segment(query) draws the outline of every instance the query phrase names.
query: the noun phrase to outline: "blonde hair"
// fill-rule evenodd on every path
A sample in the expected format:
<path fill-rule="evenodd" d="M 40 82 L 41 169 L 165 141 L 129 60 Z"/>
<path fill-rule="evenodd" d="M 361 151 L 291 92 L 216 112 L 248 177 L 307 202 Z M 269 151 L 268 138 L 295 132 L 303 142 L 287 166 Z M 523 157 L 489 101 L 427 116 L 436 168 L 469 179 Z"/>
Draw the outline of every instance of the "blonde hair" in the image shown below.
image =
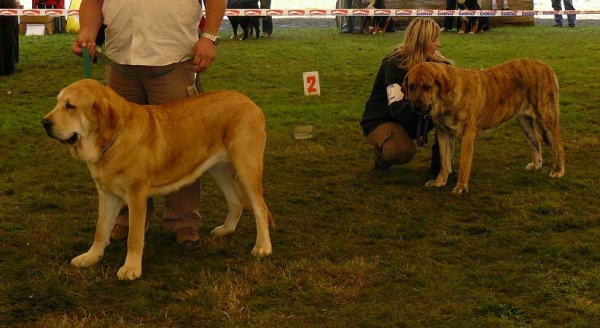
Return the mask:
<path fill-rule="evenodd" d="M 453 62 L 445 57 L 437 50 L 432 58 L 427 58 L 425 53 L 429 44 L 433 42 L 439 38 L 441 33 L 439 25 L 432 18 L 418 17 L 411 21 L 406 30 L 403 42 L 396 46 L 390 54 L 385 58 L 392 59 L 400 59 L 399 68 L 408 70 L 419 63 L 427 61 L 453 64 Z"/>

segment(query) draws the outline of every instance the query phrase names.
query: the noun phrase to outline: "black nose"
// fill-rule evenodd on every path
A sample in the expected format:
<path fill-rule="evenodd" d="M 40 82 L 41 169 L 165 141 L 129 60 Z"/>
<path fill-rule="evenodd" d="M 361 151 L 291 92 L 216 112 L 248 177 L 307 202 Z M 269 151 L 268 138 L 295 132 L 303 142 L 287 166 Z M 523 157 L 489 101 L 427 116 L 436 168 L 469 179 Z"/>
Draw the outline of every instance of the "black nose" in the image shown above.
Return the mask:
<path fill-rule="evenodd" d="M 53 122 L 51 120 L 47 119 L 43 119 L 42 122 L 42 124 L 46 132 L 48 132 L 52 130 L 52 128 Z"/>

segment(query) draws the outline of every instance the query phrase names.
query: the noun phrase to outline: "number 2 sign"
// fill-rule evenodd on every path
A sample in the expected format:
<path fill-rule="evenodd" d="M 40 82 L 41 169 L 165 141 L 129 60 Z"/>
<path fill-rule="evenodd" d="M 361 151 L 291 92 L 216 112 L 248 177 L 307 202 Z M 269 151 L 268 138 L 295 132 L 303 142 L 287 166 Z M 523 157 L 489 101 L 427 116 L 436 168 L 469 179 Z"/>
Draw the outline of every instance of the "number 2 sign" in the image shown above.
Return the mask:
<path fill-rule="evenodd" d="M 320 95 L 320 89 L 319 76 L 317 71 L 312 71 L 314 72 L 307 72 L 303 73 L 304 89 L 305 95 L 309 96 L 310 95 Z"/>

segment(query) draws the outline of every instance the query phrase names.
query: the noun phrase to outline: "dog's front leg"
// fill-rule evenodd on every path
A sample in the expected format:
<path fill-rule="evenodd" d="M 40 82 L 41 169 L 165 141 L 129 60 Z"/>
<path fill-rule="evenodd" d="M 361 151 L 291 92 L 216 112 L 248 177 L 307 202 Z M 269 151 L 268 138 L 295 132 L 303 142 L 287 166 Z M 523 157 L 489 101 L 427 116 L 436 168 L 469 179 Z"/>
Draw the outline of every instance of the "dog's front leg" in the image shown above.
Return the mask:
<path fill-rule="evenodd" d="M 433 186 L 440 187 L 444 186 L 447 182 L 448 177 L 452 171 L 452 160 L 453 156 L 454 136 L 448 133 L 444 132 L 436 131 L 437 140 L 439 145 L 440 153 L 440 161 L 441 167 L 437 177 L 435 180 L 431 180 L 426 183 L 426 186 Z"/>
<path fill-rule="evenodd" d="M 479 24 L 479 19 L 477 18 L 472 21 L 471 22 L 471 30 L 469 34 L 475 34 L 477 32 Z"/>
<path fill-rule="evenodd" d="M 99 198 L 98 220 L 97 222 L 94 242 L 90 249 L 85 253 L 78 256 L 72 259 L 71 264 L 78 267 L 85 267 L 98 263 L 103 256 L 105 248 L 110 244 L 110 233 L 114 225 L 120 209 L 123 203 L 122 199 L 113 194 L 103 192 L 100 188 L 98 188 Z"/>
<path fill-rule="evenodd" d="M 118 270 L 117 275 L 120 280 L 134 280 L 140 277 L 142 272 L 142 258 L 144 242 L 145 228 L 146 206 L 148 194 L 145 190 L 130 191 L 126 195 L 126 199 L 129 209 L 129 229 L 127 245 L 127 255 L 124 265 Z"/>
<path fill-rule="evenodd" d="M 469 131 L 468 127 L 461 140 L 461 150 L 459 168 L 458 181 L 456 186 L 452 192 L 456 194 L 462 194 L 468 192 L 468 183 L 470 175 L 471 166 L 474 150 L 474 146 L 475 140 L 477 135 L 475 131 L 470 131 Z"/>

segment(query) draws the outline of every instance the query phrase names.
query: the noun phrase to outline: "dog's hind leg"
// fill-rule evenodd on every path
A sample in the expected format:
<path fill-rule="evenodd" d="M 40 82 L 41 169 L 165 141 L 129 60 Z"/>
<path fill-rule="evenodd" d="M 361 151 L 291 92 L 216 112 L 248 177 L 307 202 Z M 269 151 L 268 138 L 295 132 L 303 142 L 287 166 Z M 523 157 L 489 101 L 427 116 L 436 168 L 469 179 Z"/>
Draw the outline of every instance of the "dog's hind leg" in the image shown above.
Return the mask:
<path fill-rule="evenodd" d="M 265 203 L 263 195 L 262 177 L 263 171 L 263 157 L 264 145 L 260 149 L 253 147 L 255 149 L 248 149 L 243 152 L 238 152 L 234 156 L 232 153 L 232 158 L 239 181 L 248 198 L 251 207 L 254 213 L 256 224 L 257 233 L 255 245 L 251 253 L 255 256 L 266 256 L 272 253 L 272 246 L 268 228 L 273 225 L 272 217 Z"/>
<path fill-rule="evenodd" d="M 543 163 L 542 155 L 541 142 L 540 137 L 535 127 L 535 117 L 527 114 L 521 114 L 517 116 L 517 120 L 522 131 L 525 135 L 529 143 L 533 149 L 532 162 L 528 164 L 525 169 L 531 171 L 538 170 L 542 167 Z"/>
<path fill-rule="evenodd" d="M 565 172 L 565 157 L 562 138 L 560 134 L 558 114 L 559 116 L 559 110 L 558 99 L 554 105 L 547 106 L 553 108 L 536 121 L 544 133 L 544 139 L 551 147 L 555 155 L 555 166 L 549 176 L 553 178 L 560 178 L 564 176 Z M 550 135 L 547 135 L 549 131 Z"/>
<path fill-rule="evenodd" d="M 98 263 L 103 256 L 105 248 L 110 244 L 110 233 L 113 228 L 120 210 L 124 203 L 122 199 L 115 195 L 102 192 L 100 188 L 98 188 L 99 194 L 99 201 L 98 218 L 96 228 L 94 241 L 91 247 L 87 252 L 72 259 L 71 264 L 78 267 L 85 267 Z"/>
<path fill-rule="evenodd" d="M 216 183 L 223 193 L 226 199 L 228 207 L 228 213 L 223 225 L 217 227 L 211 231 L 211 235 L 217 237 L 221 237 L 233 232 L 234 232 L 241 216 L 244 207 L 240 199 L 240 194 L 235 179 L 235 175 L 231 164 L 218 164 L 211 168 L 208 172 L 213 178 Z"/>

